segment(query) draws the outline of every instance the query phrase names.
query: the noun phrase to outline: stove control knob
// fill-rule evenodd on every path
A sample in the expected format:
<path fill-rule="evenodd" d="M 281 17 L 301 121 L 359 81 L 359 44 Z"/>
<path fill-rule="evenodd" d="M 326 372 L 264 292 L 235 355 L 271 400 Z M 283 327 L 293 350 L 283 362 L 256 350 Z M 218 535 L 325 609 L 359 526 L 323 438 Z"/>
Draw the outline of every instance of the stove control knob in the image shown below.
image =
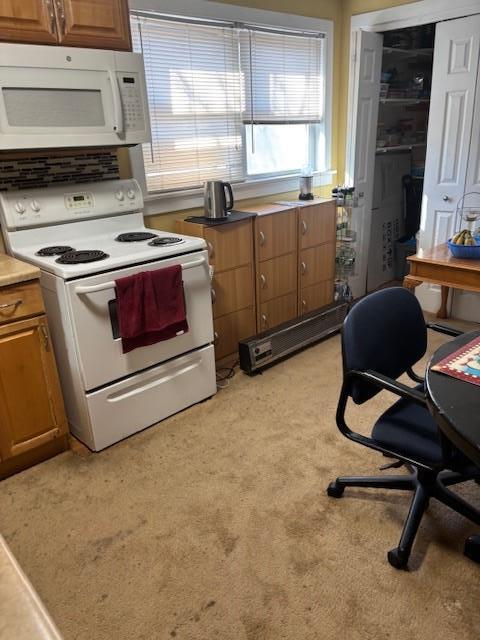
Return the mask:
<path fill-rule="evenodd" d="M 15 211 L 20 214 L 21 214 L 25 212 L 25 208 L 23 204 L 19 201 L 15 204 Z"/>
<path fill-rule="evenodd" d="M 115 195 L 116 199 L 120 201 L 124 200 L 124 193 L 122 189 L 118 189 L 115 193 Z"/>
<path fill-rule="evenodd" d="M 40 211 L 40 207 L 39 203 L 36 200 L 32 200 L 31 204 L 30 205 L 32 210 L 36 212 Z"/>
<path fill-rule="evenodd" d="M 127 195 L 129 199 L 134 199 L 135 197 L 135 191 L 132 189 L 128 189 L 127 194 Z"/>

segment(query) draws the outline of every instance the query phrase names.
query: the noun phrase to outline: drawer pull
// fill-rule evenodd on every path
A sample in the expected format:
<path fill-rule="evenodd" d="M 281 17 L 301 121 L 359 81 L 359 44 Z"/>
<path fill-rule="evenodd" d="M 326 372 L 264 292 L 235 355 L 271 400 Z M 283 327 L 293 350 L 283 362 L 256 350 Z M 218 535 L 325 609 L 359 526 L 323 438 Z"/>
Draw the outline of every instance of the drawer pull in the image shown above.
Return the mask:
<path fill-rule="evenodd" d="M 6 309 L 12 307 L 16 307 L 23 303 L 23 301 L 22 299 L 18 299 L 10 303 L 6 303 L 0 304 L 0 309 Z"/>
<path fill-rule="evenodd" d="M 307 269 L 306 263 L 305 262 L 301 262 L 301 274 L 304 275 L 306 273 Z"/>
<path fill-rule="evenodd" d="M 307 232 L 308 228 L 307 224 L 305 220 L 302 220 L 301 224 L 302 226 L 302 235 L 305 235 Z"/>
<path fill-rule="evenodd" d="M 264 246 L 265 242 L 265 235 L 263 231 L 261 231 L 260 230 L 259 235 L 260 246 Z"/>
<path fill-rule="evenodd" d="M 263 326 L 267 326 L 267 317 L 264 313 L 263 315 L 262 313 L 261 318 Z"/>
<path fill-rule="evenodd" d="M 264 288 L 266 287 L 266 279 L 265 275 L 261 274 L 260 277 L 261 287 Z"/>
<path fill-rule="evenodd" d="M 211 288 L 211 299 L 213 305 L 216 301 L 216 292 L 214 288 Z"/>

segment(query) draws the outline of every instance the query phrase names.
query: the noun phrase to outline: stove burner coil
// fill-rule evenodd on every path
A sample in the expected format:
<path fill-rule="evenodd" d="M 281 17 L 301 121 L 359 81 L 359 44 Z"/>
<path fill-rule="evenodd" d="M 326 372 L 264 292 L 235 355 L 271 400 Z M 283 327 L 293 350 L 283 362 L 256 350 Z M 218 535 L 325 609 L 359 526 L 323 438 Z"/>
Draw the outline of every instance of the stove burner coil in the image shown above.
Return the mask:
<path fill-rule="evenodd" d="M 148 240 L 157 237 L 157 234 L 152 233 L 148 232 L 126 232 L 128 233 L 123 233 L 117 236 L 115 240 L 119 242 L 136 242 Z"/>
<path fill-rule="evenodd" d="M 185 241 L 181 238 L 175 237 L 157 237 L 147 244 L 151 246 L 164 246 L 171 245 L 183 242 Z"/>
<path fill-rule="evenodd" d="M 65 254 L 65 253 L 74 251 L 73 247 L 67 246 L 50 246 L 42 248 L 38 251 L 37 251 L 35 255 L 40 256 L 53 256 Z"/>
<path fill-rule="evenodd" d="M 87 263 L 101 260 L 105 259 L 109 257 L 109 255 L 102 251 L 98 250 L 80 250 L 78 251 L 70 251 L 62 255 L 58 258 L 56 260 L 57 263 L 66 264 L 74 264 Z"/>

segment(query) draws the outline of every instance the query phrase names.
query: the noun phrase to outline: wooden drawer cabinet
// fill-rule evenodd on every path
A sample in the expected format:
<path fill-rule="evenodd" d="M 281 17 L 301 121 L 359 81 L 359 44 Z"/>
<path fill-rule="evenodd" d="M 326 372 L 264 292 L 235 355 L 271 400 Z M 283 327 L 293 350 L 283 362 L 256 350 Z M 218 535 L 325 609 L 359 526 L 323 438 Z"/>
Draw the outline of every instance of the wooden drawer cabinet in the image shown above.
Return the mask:
<path fill-rule="evenodd" d="M 335 243 L 326 243 L 321 245 L 307 249 L 301 250 L 299 257 L 300 289 L 304 288 L 322 281 L 329 280 L 333 280 L 334 276 L 335 266 L 334 262 L 335 258 Z"/>
<path fill-rule="evenodd" d="M 231 270 L 218 273 L 215 275 L 212 283 L 212 296 L 213 312 L 214 318 L 249 307 L 254 307 L 253 266 L 250 264 Z"/>
<path fill-rule="evenodd" d="M 131 43 L 128 0 L 0 0 L 0 40 L 36 44 L 47 44 L 93 48 L 131 50 Z"/>
<path fill-rule="evenodd" d="M 44 313 L 44 305 L 39 284 L 35 281 L 30 281 L 0 288 L 0 324 Z"/>
<path fill-rule="evenodd" d="M 296 291 L 284 296 L 273 299 L 260 305 L 260 317 L 259 330 L 262 331 L 272 328 L 297 316 L 297 295 Z"/>
<path fill-rule="evenodd" d="M 331 279 L 305 288 L 300 290 L 300 314 L 304 314 L 332 303 L 334 298 L 334 281 Z"/>
<path fill-rule="evenodd" d="M 62 399 L 60 393 L 58 377 L 45 316 L 38 317 L 13 323 L 0 327 L 0 454 L 2 461 L 28 452 L 66 434 L 67 428 Z"/>
<path fill-rule="evenodd" d="M 296 208 L 291 210 L 283 211 L 269 215 L 262 215 L 257 217 L 255 221 L 256 235 L 255 244 L 258 261 L 264 261 L 282 255 L 296 251 L 296 215 L 297 217 Z"/>
<path fill-rule="evenodd" d="M 204 227 L 204 237 L 207 242 L 210 263 L 214 266 L 216 271 L 223 271 L 247 264 L 251 264 L 253 260 L 253 256 L 251 220 L 244 221 L 227 224 L 219 225 L 215 227 Z"/>
<path fill-rule="evenodd" d="M 335 236 L 336 228 L 336 211 L 334 201 L 325 203 L 303 207 L 299 207 L 299 246 L 300 250 L 312 247 L 325 242 L 332 242 Z"/>
<path fill-rule="evenodd" d="M 238 342 L 242 339 L 252 336 L 256 333 L 255 307 L 254 306 L 214 319 L 215 350 L 216 359 L 220 360 L 232 354 L 238 353 Z"/>
<path fill-rule="evenodd" d="M 295 253 L 285 255 L 262 262 L 258 265 L 257 286 L 259 294 L 259 299 L 261 303 L 286 294 L 287 293 L 296 291 L 297 286 L 296 265 L 296 257 Z"/>

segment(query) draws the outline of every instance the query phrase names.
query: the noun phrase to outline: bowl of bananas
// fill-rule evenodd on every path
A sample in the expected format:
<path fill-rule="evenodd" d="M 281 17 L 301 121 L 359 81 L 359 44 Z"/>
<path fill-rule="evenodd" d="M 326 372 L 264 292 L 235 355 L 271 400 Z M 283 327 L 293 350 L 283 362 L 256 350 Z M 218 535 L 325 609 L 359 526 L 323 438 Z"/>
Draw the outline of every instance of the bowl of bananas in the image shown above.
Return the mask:
<path fill-rule="evenodd" d="M 453 256 L 458 258 L 475 259 L 480 259 L 480 238 L 477 236 L 473 237 L 470 230 L 464 229 L 455 234 L 452 238 L 447 241 L 447 244 Z"/>

